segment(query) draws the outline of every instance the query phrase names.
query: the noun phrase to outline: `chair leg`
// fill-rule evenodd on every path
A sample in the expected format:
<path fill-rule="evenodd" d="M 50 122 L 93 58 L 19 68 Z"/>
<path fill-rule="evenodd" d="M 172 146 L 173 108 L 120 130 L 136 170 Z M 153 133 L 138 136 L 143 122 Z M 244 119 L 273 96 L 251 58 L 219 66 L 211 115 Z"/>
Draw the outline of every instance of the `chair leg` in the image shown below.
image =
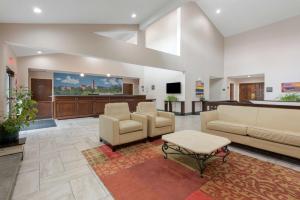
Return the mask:
<path fill-rule="evenodd" d="M 117 148 L 116 146 L 111 146 L 112 152 L 115 152 Z"/>

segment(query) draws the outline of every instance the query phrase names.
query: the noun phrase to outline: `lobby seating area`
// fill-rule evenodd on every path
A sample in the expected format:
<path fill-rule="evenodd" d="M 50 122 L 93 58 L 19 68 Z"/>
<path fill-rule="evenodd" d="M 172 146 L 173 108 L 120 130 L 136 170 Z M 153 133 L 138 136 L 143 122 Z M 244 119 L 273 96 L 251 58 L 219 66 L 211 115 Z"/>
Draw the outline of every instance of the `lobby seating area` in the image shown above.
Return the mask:
<path fill-rule="evenodd" d="M 51 0 L 0 0 L 0 200 L 300 200 L 300 0 L 249 0 L 231 1 L 209 0 L 95 0 L 88 1 L 70 0 L 55 1 Z"/>
<path fill-rule="evenodd" d="M 159 111 L 156 110 L 155 103 L 149 102 L 142 102 L 138 104 L 136 113 L 130 113 L 128 103 L 110 103 L 105 105 L 105 110 L 104 115 L 100 115 L 99 130 L 100 141 L 106 143 L 110 145 L 113 151 L 119 146 L 125 144 L 137 141 L 147 140 L 147 138 L 151 138 L 159 136 L 163 134 L 174 132 L 175 128 L 175 115 L 171 113 Z"/>
<path fill-rule="evenodd" d="M 100 140 L 106 142 L 115 150 L 115 146 L 137 141 L 142 140 L 147 138 L 147 117 L 145 116 L 133 113 L 130 113 L 129 108 L 127 103 L 111 103 L 105 105 L 105 109 L 104 114 L 100 116 L 99 132 Z"/>
<path fill-rule="evenodd" d="M 201 124 L 202 131 L 225 137 L 234 142 L 258 148 L 297 158 L 300 159 L 300 125 L 299 127 L 300 110 L 296 110 L 272 108 L 237 106 L 219 106 L 217 110 L 202 113 Z"/>

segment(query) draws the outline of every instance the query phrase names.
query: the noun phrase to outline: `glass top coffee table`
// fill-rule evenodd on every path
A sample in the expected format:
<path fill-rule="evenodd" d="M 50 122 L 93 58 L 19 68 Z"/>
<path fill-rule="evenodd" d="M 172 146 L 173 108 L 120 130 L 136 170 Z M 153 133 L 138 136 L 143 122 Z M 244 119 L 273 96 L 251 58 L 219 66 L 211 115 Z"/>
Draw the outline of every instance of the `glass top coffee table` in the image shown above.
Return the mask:
<path fill-rule="evenodd" d="M 226 138 L 205 133 L 199 131 L 189 130 L 183 130 L 185 131 L 180 131 L 162 136 L 164 143 L 162 146 L 162 150 L 164 154 L 164 158 L 167 159 L 169 154 L 178 154 L 188 156 L 196 160 L 197 164 L 201 176 L 202 178 L 206 166 L 205 163 L 210 158 L 217 156 L 222 152 L 223 152 L 222 156 L 223 162 L 225 162 L 227 157 L 230 152 L 227 146 L 232 142 Z"/>

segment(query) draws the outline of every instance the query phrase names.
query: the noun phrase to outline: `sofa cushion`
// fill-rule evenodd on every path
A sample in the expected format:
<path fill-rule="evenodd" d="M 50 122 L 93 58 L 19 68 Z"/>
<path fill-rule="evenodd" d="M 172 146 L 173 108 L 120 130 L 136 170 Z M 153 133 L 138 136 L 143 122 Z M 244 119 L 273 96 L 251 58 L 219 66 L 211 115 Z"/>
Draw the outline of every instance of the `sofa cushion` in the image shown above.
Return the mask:
<path fill-rule="evenodd" d="M 143 124 L 137 121 L 131 120 L 124 120 L 119 122 L 120 134 L 124 134 L 126 133 L 138 131 L 142 130 L 143 126 L 141 125 Z"/>
<path fill-rule="evenodd" d="M 238 106 L 221 105 L 217 107 L 218 115 L 218 120 L 240 124 L 249 125 L 255 126 L 256 122 L 257 115 L 258 111 L 258 108 L 254 107 Z"/>
<path fill-rule="evenodd" d="M 259 108 L 258 113 L 257 120 L 257 124 L 253 126 L 257 127 L 261 127 L 269 129 L 273 129 L 278 130 L 287 131 L 300 133 L 300 125 L 299 121 L 300 117 L 300 110 L 294 109 L 271 108 L 270 108 Z"/>
<path fill-rule="evenodd" d="M 105 105 L 105 109 L 104 114 L 105 115 L 116 118 L 116 119 L 123 120 L 130 120 L 130 113 L 128 103 L 109 103 Z"/>
<path fill-rule="evenodd" d="M 155 117 L 157 116 L 157 111 L 156 106 L 154 102 L 140 102 L 139 104 L 138 102 L 137 111 L 139 113 L 141 113 L 149 115 Z"/>
<path fill-rule="evenodd" d="M 244 124 L 242 124 L 230 122 L 219 120 L 215 120 L 207 123 L 207 125 L 208 129 L 225 132 L 241 135 L 247 135 L 247 128 L 248 126 Z"/>
<path fill-rule="evenodd" d="M 296 133 L 298 132 L 285 131 L 273 129 L 258 127 L 248 127 L 247 133 L 249 136 L 257 138 L 266 140 L 283 144 L 286 144 L 300 147 L 300 132 Z"/>
<path fill-rule="evenodd" d="M 172 124 L 172 120 L 170 118 L 162 117 L 156 117 L 155 120 L 155 127 L 160 128 L 160 127 L 171 126 Z"/>

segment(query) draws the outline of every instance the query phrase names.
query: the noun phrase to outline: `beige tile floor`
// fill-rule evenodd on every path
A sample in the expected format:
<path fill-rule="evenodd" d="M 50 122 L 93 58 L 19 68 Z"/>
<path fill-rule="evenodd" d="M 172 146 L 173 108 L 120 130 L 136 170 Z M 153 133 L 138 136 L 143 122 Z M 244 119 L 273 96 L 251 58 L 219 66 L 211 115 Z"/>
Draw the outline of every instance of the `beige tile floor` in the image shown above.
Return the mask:
<path fill-rule="evenodd" d="M 101 181 L 94 173 L 80 151 L 98 146 L 102 144 L 98 141 L 98 119 L 94 118 L 81 118 L 83 119 L 62 120 L 57 122 L 58 127 L 29 131 L 25 131 L 20 134 L 27 137 L 24 159 L 21 166 L 13 196 L 13 200 L 35 200 L 39 199 L 48 200 L 65 200 L 70 199 L 81 200 L 104 200 L 113 199 L 110 194 Z M 296 163 L 287 161 L 282 159 L 251 150 L 233 146 L 231 150 L 263 160 L 281 165 L 300 171 L 300 166 Z M 199 116 L 178 116 L 176 119 L 176 130 L 191 129 L 200 130 L 200 121 Z"/>

